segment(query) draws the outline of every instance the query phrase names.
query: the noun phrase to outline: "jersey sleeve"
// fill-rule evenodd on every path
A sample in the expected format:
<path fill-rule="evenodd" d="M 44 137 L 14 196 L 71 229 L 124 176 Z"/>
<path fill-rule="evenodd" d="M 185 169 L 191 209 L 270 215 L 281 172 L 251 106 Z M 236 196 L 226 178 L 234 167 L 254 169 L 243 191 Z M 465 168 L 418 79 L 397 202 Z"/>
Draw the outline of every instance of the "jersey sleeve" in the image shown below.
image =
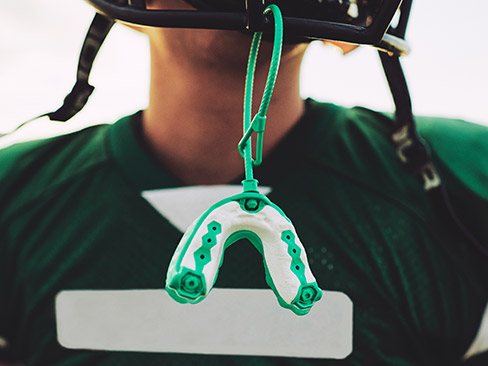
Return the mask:
<path fill-rule="evenodd" d="M 11 313 L 12 305 L 12 285 L 14 273 L 12 267 L 14 263 L 10 256 L 10 240 L 6 233 L 8 224 L 6 218 L 12 202 L 11 197 L 16 192 L 16 183 L 15 168 L 17 157 L 21 157 L 20 151 L 17 146 L 7 148 L 0 151 L 0 248 L 0 361 L 8 359 L 9 351 L 9 345 L 13 342 L 11 338 L 14 332 L 14 328 L 12 324 L 13 317 Z"/>
<path fill-rule="evenodd" d="M 29 273 L 23 261 L 29 251 L 26 237 L 33 237 L 38 223 L 31 223 L 24 213 L 29 213 L 44 197 L 48 197 L 57 187 L 61 187 L 66 180 L 105 161 L 103 143 L 104 129 L 93 127 L 76 133 L 41 140 L 18 143 L 0 150 L 0 362 L 19 351 L 21 325 L 24 320 L 27 300 L 22 285 Z M 31 277 L 27 281 L 32 282 Z"/>

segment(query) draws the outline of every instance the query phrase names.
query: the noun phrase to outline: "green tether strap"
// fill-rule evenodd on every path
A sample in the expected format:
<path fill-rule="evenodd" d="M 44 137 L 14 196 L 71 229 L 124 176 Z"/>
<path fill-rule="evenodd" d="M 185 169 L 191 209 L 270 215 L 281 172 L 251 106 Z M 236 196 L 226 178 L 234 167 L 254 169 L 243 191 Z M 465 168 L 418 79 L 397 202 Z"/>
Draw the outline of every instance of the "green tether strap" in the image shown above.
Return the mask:
<path fill-rule="evenodd" d="M 257 191 L 257 182 L 253 176 L 253 166 L 259 166 L 262 161 L 264 135 L 266 120 L 266 115 L 273 92 L 278 72 L 281 57 L 283 40 L 283 21 L 281 12 L 278 6 L 271 4 L 265 10 L 263 14 L 272 13 L 274 20 L 275 27 L 273 51 L 267 80 L 260 107 L 258 112 L 251 121 L 253 87 L 254 77 L 259 47 L 262 37 L 262 32 L 258 32 L 254 34 L 252 41 L 248 63 L 245 87 L 243 123 L 243 136 L 238 145 L 239 151 L 244 160 L 245 172 L 244 191 Z M 252 141 L 251 137 L 254 131 L 257 135 L 256 148 L 256 155 L 254 160 L 252 156 Z"/>

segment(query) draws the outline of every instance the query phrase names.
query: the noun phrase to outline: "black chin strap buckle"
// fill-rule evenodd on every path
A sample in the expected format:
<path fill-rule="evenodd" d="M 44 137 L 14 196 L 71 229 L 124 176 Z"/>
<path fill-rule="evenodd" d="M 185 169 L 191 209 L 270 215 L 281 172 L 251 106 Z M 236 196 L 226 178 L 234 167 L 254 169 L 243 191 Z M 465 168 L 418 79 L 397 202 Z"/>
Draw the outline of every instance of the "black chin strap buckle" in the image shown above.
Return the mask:
<path fill-rule="evenodd" d="M 391 138 L 395 145 L 397 155 L 402 164 L 409 170 L 419 175 L 423 182 L 424 190 L 428 191 L 438 187 L 441 185 L 441 179 L 432 161 L 430 152 L 426 144 L 412 129 L 412 125 L 403 125 L 398 130 L 393 133 Z"/>
<path fill-rule="evenodd" d="M 251 32 L 256 32 L 263 31 L 266 22 L 264 14 L 265 6 L 265 0 L 245 0 L 246 11 L 247 15 L 246 24 L 246 29 Z"/>

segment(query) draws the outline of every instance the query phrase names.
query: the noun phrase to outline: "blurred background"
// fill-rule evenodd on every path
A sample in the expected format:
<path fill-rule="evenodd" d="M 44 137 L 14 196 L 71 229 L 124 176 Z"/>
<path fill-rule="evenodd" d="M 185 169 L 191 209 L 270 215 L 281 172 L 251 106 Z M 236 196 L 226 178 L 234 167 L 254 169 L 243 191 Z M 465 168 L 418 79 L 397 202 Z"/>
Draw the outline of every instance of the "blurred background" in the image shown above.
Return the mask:
<path fill-rule="evenodd" d="M 0 33 L 0 133 L 9 131 L 23 121 L 43 113 L 57 109 L 73 85 L 80 48 L 93 15 L 93 9 L 81 0 L 18 1 L 1 0 L 0 11 L 1 26 Z M 488 124 L 488 51 L 484 34 L 488 2 L 479 0 L 415 0 L 407 36 L 413 51 L 403 62 L 411 90 L 415 114 L 431 115 L 461 118 L 475 123 Z M 144 36 L 117 24 L 111 33 L 96 61 L 90 81 L 97 88 L 84 110 L 66 124 L 50 122 L 44 117 L 12 135 L 0 139 L 0 147 L 22 140 L 33 139 L 74 131 L 92 124 L 112 122 L 122 116 L 143 108 L 147 105 L 149 76 L 148 45 Z M 345 57 L 333 47 L 315 43 L 310 46 L 302 69 L 301 90 L 303 96 L 350 106 L 359 105 L 382 111 L 393 111 L 393 105 L 376 52 L 365 46 Z"/>

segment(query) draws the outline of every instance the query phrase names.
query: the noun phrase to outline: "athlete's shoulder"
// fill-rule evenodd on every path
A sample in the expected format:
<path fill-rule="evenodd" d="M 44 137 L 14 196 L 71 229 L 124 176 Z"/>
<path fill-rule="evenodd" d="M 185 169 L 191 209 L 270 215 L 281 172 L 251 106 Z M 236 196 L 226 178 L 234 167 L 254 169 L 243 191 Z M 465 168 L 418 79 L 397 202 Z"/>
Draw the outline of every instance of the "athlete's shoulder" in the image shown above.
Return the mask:
<path fill-rule="evenodd" d="M 386 153 L 395 152 L 390 137 L 394 130 L 394 122 L 387 115 L 360 107 L 348 108 L 333 104 L 311 101 L 311 112 L 309 118 L 312 122 L 310 138 L 312 138 L 310 150 L 315 152 L 330 163 L 342 166 L 347 163 L 347 170 L 363 169 L 367 160 L 374 164 L 376 159 L 382 160 Z"/>
<path fill-rule="evenodd" d="M 310 150 L 323 162 L 344 174 L 356 177 L 374 184 L 394 184 L 397 188 L 404 185 L 405 172 L 398 159 L 391 137 L 396 129 L 395 121 L 387 114 L 360 107 L 350 108 L 316 102 L 312 102 L 315 110 L 313 132 L 311 136 Z M 415 117 L 417 128 L 420 135 L 427 141 L 436 164 L 443 171 L 456 177 L 460 182 L 481 197 L 488 198 L 488 127 L 456 119 L 432 117 Z"/>
<path fill-rule="evenodd" d="M 397 128 L 395 121 L 387 114 L 360 107 L 349 108 L 312 101 L 311 110 L 306 121 L 310 124 L 303 148 L 307 151 L 307 158 L 317 167 L 347 184 L 351 184 L 366 194 L 385 198 L 392 202 L 398 202 L 419 212 L 427 208 L 428 203 L 419 178 L 405 169 L 398 157 L 391 137 Z M 480 217 L 486 217 L 488 203 L 488 128 L 455 119 L 423 117 L 415 117 L 419 133 L 427 142 L 432 152 L 433 160 L 441 175 L 442 180 L 450 193 L 457 206 L 464 205 L 463 211 L 470 210 Z"/>
<path fill-rule="evenodd" d="M 67 180 L 83 173 L 93 167 L 103 163 L 108 159 L 104 141 L 108 125 L 98 125 L 65 135 L 39 140 L 19 143 L 0 150 L 0 205 L 3 209 L 3 214 L 20 206 Z"/>
<path fill-rule="evenodd" d="M 415 178 L 407 174 L 396 155 L 395 147 L 390 139 L 395 130 L 395 124 L 393 120 L 384 114 L 360 107 L 348 108 L 331 104 L 312 102 L 313 113 L 310 117 L 311 127 L 307 139 L 307 146 L 308 156 L 318 164 L 338 175 L 363 187 L 378 191 L 384 194 L 390 193 L 395 196 L 407 194 L 411 186 L 417 185 Z"/>
<path fill-rule="evenodd" d="M 417 117 L 418 130 L 420 134 L 428 143 L 436 160 L 441 164 L 445 174 L 451 175 L 468 188 L 482 198 L 488 200 L 488 127 L 457 119 L 452 119 L 432 117 Z"/>

